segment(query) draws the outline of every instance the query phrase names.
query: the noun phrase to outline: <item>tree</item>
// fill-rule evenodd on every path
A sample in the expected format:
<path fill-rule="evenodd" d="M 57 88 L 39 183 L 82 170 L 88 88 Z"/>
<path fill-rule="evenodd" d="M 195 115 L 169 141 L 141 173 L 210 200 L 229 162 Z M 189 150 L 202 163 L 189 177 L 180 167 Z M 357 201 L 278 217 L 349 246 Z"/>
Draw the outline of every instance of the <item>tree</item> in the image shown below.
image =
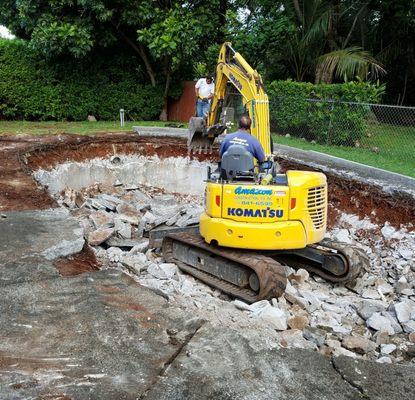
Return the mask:
<path fill-rule="evenodd" d="M 305 54 L 312 52 L 316 55 L 308 65 L 304 63 L 300 78 L 304 75 L 306 68 L 313 68 L 315 72 L 315 82 L 331 83 L 334 77 L 345 81 L 357 78 L 364 79 L 377 77 L 386 72 L 378 61 L 366 50 L 357 45 L 350 46 L 351 39 L 356 35 L 357 21 L 361 22 L 366 10 L 368 2 L 364 1 L 316 0 L 292 0 L 285 2 L 285 7 L 288 13 L 295 15 L 296 27 L 293 43 L 290 47 L 290 53 L 294 53 L 297 58 L 306 58 Z"/>
<path fill-rule="evenodd" d="M 149 22 L 146 27 L 137 30 L 139 42 L 145 44 L 148 48 L 152 58 L 160 64 L 165 78 L 165 82 L 164 97 L 166 102 L 173 73 L 178 70 L 183 62 L 191 60 L 197 60 L 200 51 L 201 43 L 211 35 L 213 40 L 214 33 L 210 33 L 212 26 L 211 15 L 210 10 L 202 7 L 194 7 L 190 4 L 185 7 L 180 4 L 171 4 L 160 7 L 149 16 Z M 167 104 L 165 104 L 161 119 L 166 119 Z"/>
<path fill-rule="evenodd" d="M 293 77 L 299 81 L 308 80 L 329 83 L 335 78 L 342 80 L 349 80 L 357 77 L 365 79 L 369 76 L 374 77 L 384 72 L 379 62 L 361 45 L 357 34 L 360 30 L 362 22 L 367 15 L 367 5 L 364 1 L 348 0 L 289 0 L 283 1 L 257 0 L 250 2 L 249 16 L 243 30 L 246 36 L 238 34 L 247 44 L 253 43 L 253 51 L 257 50 L 265 63 L 267 72 L 274 71 L 271 76 L 277 74 Z M 281 66 L 276 70 L 275 65 Z"/>
<path fill-rule="evenodd" d="M 165 84 L 165 97 L 167 97 L 173 73 L 182 65 L 193 61 L 196 56 L 203 57 L 203 51 L 219 37 L 223 29 L 221 22 L 224 17 L 215 11 L 228 5 L 226 0 L 215 0 L 208 2 L 196 0 L 190 2 L 173 0 L 113 0 L 109 1 L 99 0 L 40 0 L 35 2 L 31 0 L 0 0 L 0 23 L 6 25 L 16 36 L 28 40 L 31 46 L 49 58 L 66 55 L 81 59 L 93 51 L 125 45 L 140 57 L 149 80 L 154 87 L 158 82 Z"/>
<path fill-rule="evenodd" d="M 373 0 L 368 7 L 368 13 L 370 17 L 364 27 L 366 40 L 365 44 L 384 64 L 388 72 L 386 78 L 387 95 L 390 101 L 399 104 L 415 104 L 415 91 L 407 89 L 415 87 L 415 2 L 412 0 L 395 0 L 391 1 L 377 0 Z"/>

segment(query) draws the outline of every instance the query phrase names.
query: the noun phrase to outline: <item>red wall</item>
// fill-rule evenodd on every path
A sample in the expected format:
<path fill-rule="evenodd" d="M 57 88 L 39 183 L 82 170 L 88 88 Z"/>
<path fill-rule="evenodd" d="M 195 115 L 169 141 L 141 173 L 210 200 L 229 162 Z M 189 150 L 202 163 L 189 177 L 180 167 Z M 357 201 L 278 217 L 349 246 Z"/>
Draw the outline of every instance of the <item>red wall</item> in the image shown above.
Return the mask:
<path fill-rule="evenodd" d="M 168 108 L 168 120 L 173 121 L 188 122 L 191 117 L 195 115 L 195 109 L 196 99 L 194 85 L 195 87 L 195 82 L 191 81 L 186 81 L 182 83 L 183 87 L 183 91 L 181 97 L 177 100 L 169 101 Z"/>

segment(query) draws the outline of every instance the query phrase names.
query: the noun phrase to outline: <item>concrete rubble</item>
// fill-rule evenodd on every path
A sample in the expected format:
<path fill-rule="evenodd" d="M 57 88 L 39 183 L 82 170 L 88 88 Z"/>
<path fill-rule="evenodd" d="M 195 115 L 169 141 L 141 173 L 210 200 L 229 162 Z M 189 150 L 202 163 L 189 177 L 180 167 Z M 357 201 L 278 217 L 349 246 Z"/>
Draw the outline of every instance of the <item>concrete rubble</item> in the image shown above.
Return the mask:
<path fill-rule="evenodd" d="M 345 286 L 332 284 L 303 270 L 296 271 L 287 267 L 288 286 L 282 298 L 250 304 L 233 299 L 181 272 L 174 264 L 166 263 L 159 248 L 150 248 L 149 235 L 152 230 L 164 227 L 184 227 L 196 224 L 202 209 L 202 196 L 172 194 L 153 187 L 138 185 L 128 187 L 119 182 L 109 185 L 97 184 L 82 190 L 64 189 L 57 197 L 60 203 L 71 210 L 83 228 L 85 238 L 93 248 L 103 268 L 116 268 L 124 271 L 141 284 L 155 291 L 173 303 L 210 321 L 214 326 L 225 325 L 237 330 L 261 328 L 273 332 L 271 337 L 278 346 L 313 349 L 327 356 L 346 356 L 371 360 L 376 360 L 380 363 L 413 363 L 415 322 L 415 233 L 405 229 L 397 230 L 388 224 L 377 226 L 367 219 L 361 220 L 353 215 L 342 214 L 336 227 L 327 233 L 327 237 L 362 247 L 371 260 L 370 268 L 354 281 Z"/>

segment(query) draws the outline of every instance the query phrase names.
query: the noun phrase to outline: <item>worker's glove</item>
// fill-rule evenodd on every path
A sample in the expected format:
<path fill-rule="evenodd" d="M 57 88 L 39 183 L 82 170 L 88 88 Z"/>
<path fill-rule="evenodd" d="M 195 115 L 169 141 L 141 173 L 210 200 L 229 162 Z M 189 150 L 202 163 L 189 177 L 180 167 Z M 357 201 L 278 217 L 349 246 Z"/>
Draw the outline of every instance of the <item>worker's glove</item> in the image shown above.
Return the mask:
<path fill-rule="evenodd" d="M 259 164 L 260 171 L 263 172 L 271 172 L 274 166 L 274 164 L 271 160 L 267 160 Z"/>
<path fill-rule="evenodd" d="M 207 98 L 202 98 L 202 102 L 204 103 L 208 103 L 209 101 L 209 99 Z"/>

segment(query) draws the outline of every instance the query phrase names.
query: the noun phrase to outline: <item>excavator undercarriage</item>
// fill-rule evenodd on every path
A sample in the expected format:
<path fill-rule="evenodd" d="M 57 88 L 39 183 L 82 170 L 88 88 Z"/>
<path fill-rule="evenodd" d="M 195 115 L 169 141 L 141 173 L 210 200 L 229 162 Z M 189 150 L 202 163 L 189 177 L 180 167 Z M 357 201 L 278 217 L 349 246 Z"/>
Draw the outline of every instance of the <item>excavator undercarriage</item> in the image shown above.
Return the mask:
<path fill-rule="evenodd" d="M 316 245 L 310 245 L 303 249 L 286 251 L 257 251 L 233 249 L 207 244 L 200 235 L 193 233 L 178 233 L 166 236 L 163 241 L 162 249 L 166 261 L 176 263 L 180 269 L 192 275 L 205 283 L 217 288 L 230 295 L 241 299 L 249 303 L 281 296 L 285 291 L 287 280 L 287 266 L 295 268 L 302 268 L 316 274 L 329 281 L 337 283 L 350 281 L 356 278 L 362 270 L 368 267 L 368 260 L 364 253 L 359 249 L 350 245 L 326 240 Z"/>

